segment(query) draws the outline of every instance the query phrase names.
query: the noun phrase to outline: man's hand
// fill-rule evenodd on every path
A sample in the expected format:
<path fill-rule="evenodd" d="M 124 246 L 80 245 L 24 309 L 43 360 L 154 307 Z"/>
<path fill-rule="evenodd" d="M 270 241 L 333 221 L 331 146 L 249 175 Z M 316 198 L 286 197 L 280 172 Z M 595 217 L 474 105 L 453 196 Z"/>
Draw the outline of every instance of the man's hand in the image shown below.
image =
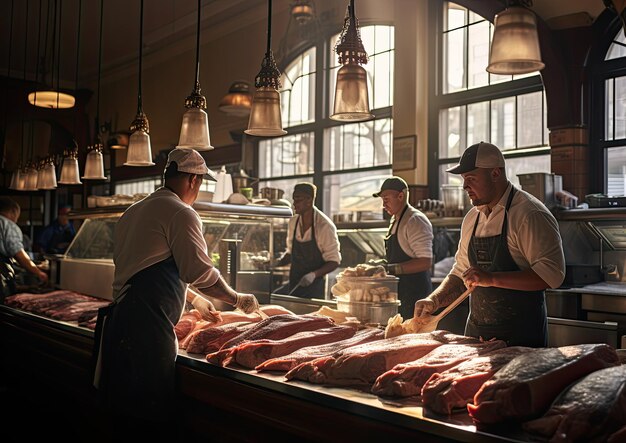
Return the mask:
<path fill-rule="evenodd" d="M 437 308 L 435 301 L 429 298 L 427 298 L 416 301 L 414 309 L 414 318 L 418 319 L 422 317 L 425 317 L 432 314 Z"/>
<path fill-rule="evenodd" d="M 191 302 L 195 309 L 199 311 L 203 319 L 212 322 L 217 322 L 221 321 L 221 316 L 219 312 L 215 308 L 212 302 L 197 294 Z"/>
<path fill-rule="evenodd" d="M 237 293 L 236 301 L 234 305 L 235 308 L 240 310 L 247 314 L 253 313 L 259 310 L 260 307 L 258 301 L 254 295 L 250 294 Z"/>
<path fill-rule="evenodd" d="M 476 287 L 476 286 L 487 287 L 493 286 L 493 274 L 480 268 L 481 267 L 472 266 L 463 273 L 463 280 L 466 288 L 470 289 Z"/>
<path fill-rule="evenodd" d="M 35 274 L 38 277 L 42 284 L 46 284 L 48 281 L 48 275 L 44 272 L 37 268 Z"/>
<path fill-rule="evenodd" d="M 394 275 L 396 276 L 402 274 L 402 266 L 403 265 L 395 263 L 397 264 L 387 264 L 385 267 L 388 274 Z"/>
<path fill-rule="evenodd" d="M 299 284 L 302 287 L 306 287 L 308 286 L 315 280 L 316 276 L 314 272 L 310 272 L 306 274 L 300 279 Z"/>

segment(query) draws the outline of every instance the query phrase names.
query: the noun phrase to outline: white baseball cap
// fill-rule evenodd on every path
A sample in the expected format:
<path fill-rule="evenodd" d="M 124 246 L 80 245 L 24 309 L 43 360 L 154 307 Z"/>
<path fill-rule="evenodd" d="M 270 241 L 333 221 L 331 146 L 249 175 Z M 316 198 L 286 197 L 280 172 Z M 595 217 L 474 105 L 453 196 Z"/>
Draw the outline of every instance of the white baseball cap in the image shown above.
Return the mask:
<path fill-rule="evenodd" d="M 204 159 L 199 152 L 194 149 L 188 148 L 180 148 L 178 147 L 169 152 L 167 162 L 165 168 L 167 169 L 171 162 L 176 162 L 178 171 L 193 174 L 202 175 L 207 179 L 217 181 L 215 173 L 207 167 Z"/>
<path fill-rule="evenodd" d="M 480 141 L 481 142 L 468 147 L 464 152 L 458 164 L 446 170 L 447 172 L 455 174 L 462 174 L 473 170 L 477 168 L 485 168 L 489 169 L 494 168 L 501 168 L 505 167 L 505 161 L 502 153 L 498 147 L 492 144 Z"/>

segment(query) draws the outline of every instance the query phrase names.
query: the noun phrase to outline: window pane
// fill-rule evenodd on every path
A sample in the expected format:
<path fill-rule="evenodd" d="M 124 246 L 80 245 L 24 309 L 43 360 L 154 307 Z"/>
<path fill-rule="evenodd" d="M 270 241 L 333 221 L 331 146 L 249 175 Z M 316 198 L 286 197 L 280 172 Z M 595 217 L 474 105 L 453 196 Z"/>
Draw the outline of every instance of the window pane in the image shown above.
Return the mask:
<path fill-rule="evenodd" d="M 489 34 L 489 22 L 483 21 L 468 27 L 468 88 L 478 87 L 487 85 L 489 80 L 489 75 L 485 68 L 488 65 L 490 41 Z"/>
<path fill-rule="evenodd" d="M 373 171 L 327 175 L 324 179 L 324 194 L 323 198 L 324 212 L 332 217 L 334 214 L 342 213 L 367 212 L 367 219 L 383 219 L 383 213 L 382 204 L 380 198 L 373 197 L 372 194 L 378 191 L 384 180 L 393 174 L 391 169 L 382 169 Z"/>
<path fill-rule="evenodd" d="M 616 147 L 607 149 L 607 195 L 618 196 L 626 195 L 626 147 Z"/>
<path fill-rule="evenodd" d="M 503 150 L 511 149 L 515 149 L 515 122 L 516 118 L 515 113 L 515 97 L 509 97 L 491 101 L 491 135 L 490 142 L 494 144 Z"/>
<path fill-rule="evenodd" d="M 376 109 L 391 106 L 393 102 L 393 52 L 384 52 L 371 58 L 368 64 L 374 69 L 371 71 L 366 68 L 368 75 L 368 85 L 371 85 L 372 77 L 368 74 L 373 71 L 374 86 L 371 94 L 374 100 L 372 109 Z"/>
<path fill-rule="evenodd" d="M 476 143 L 489 140 L 489 102 L 481 102 L 479 103 L 469 104 L 467 107 L 467 140 L 466 145 L 470 146 Z"/>
<path fill-rule="evenodd" d="M 611 45 L 604 60 L 609 60 L 624 57 L 626 56 L 626 39 L 624 35 L 623 27 L 621 27 L 614 41 Z"/>
<path fill-rule="evenodd" d="M 614 79 L 607 79 L 605 82 L 605 140 L 613 140 L 614 118 Z"/>
<path fill-rule="evenodd" d="M 349 124 L 333 127 L 325 130 L 325 148 L 323 166 L 324 171 L 332 171 L 368 167 L 391 164 L 392 119 L 381 119 L 367 122 Z"/>
<path fill-rule="evenodd" d="M 315 48 L 311 48 L 299 56 L 285 69 L 281 78 L 282 83 L 281 98 L 282 114 L 283 126 L 288 127 L 314 121 L 315 74 Z"/>
<path fill-rule="evenodd" d="M 289 135 L 276 139 L 262 140 L 259 144 L 259 178 L 266 178 L 290 175 L 310 174 L 313 173 L 314 133 L 304 133 L 300 134 Z"/>
<path fill-rule="evenodd" d="M 467 146 L 465 136 L 465 106 L 446 109 L 440 111 L 439 156 L 441 158 L 460 157 L 462 150 Z"/>
<path fill-rule="evenodd" d="M 614 82 L 615 94 L 615 105 L 614 136 L 615 139 L 621 139 L 626 138 L 626 77 L 617 77 Z"/>
<path fill-rule="evenodd" d="M 444 80 L 443 85 L 443 93 L 450 93 L 462 90 L 466 87 L 465 76 L 465 49 L 466 27 L 444 34 L 444 41 L 443 76 Z"/>
<path fill-rule="evenodd" d="M 518 96 L 517 101 L 517 125 L 518 134 L 517 147 L 526 147 L 539 146 L 543 144 L 543 108 L 542 104 L 543 100 L 543 96 L 542 91 Z"/>
<path fill-rule="evenodd" d="M 467 9 L 454 3 L 446 2 L 444 5 L 444 31 L 461 27 L 466 25 Z"/>

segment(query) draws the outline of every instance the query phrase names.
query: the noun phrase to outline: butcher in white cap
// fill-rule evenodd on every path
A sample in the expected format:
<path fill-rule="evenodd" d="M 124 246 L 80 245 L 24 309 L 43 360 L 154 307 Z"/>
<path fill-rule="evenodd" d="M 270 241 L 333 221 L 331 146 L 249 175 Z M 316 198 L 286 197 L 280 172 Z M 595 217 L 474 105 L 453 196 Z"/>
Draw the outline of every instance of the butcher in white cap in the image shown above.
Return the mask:
<path fill-rule="evenodd" d="M 191 206 L 197 198 L 203 179 L 215 180 L 215 175 L 206 165 L 202 156 L 194 149 L 175 148 L 169 154 L 164 173 L 164 185 L 126 210 L 115 226 L 113 259 L 115 266 L 113 287 L 114 303 L 99 315 L 96 337 L 100 350 L 94 382 L 101 391 L 106 404 L 120 419 L 119 423 L 129 425 L 129 430 L 154 429 L 166 436 L 172 428 L 175 386 L 175 362 L 178 347 L 174 327 L 181 317 L 186 299 L 209 321 L 217 321 L 220 315 L 206 297 L 215 297 L 249 314 L 259 309 L 258 303 L 254 295 L 238 293 L 227 284 L 213 264 L 208 254 L 200 217 Z"/>
<path fill-rule="evenodd" d="M 464 189 L 474 206 L 466 215 L 462 223 L 460 240 L 453 268 L 438 288 L 425 299 L 416 302 L 414 323 L 439 309 L 449 305 L 468 289 L 472 291 L 470 297 L 470 310 L 464 334 L 488 340 L 494 338 L 505 340 L 510 345 L 547 347 L 547 319 L 544 289 L 560 287 L 565 275 L 565 264 L 561 238 L 556 219 L 543 203 L 528 193 L 515 187 L 507 178 L 504 156 L 498 147 L 489 143 L 481 142 L 468 147 L 457 164 L 446 172 L 462 175 Z"/>

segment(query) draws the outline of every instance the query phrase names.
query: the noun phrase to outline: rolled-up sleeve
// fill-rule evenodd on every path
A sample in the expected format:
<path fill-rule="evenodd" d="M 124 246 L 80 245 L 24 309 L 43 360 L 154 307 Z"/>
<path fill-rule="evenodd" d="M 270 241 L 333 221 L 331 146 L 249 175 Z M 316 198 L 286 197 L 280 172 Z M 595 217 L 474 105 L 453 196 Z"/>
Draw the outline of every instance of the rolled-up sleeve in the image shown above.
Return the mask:
<path fill-rule="evenodd" d="M 23 242 L 23 235 L 21 231 L 17 225 L 13 223 L 9 223 L 7 227 L 6 232 L 6 237 L 4 241 L 4 248 L 8 257 L 13 257 L 20 251 L 24 249 Z"/>
<path fill-rule="evenodd" d="M 426 217 L 412 216 L 404 226 L 399 226 L 403 229 L 405 237 L 410 249 L 409 255 L 414 258 L 432 258 L 433 230 L 430 222 Z"/>
<path fill-rule="evenodd" d="M 201 219 L 192 208 L 185 208 L 177 212 L 172 218 L 168 227 L 169 232 L 167 236 L 174 259 L 177 265 L 181 280 L 199 288 L 204 288 L 215 285 L 220 276 L 219 270 L 215 268 L 208 254 L 208 248 L 203 235 Z"/>
<path fill-rule="evenodd" d="M 319 223 L 316 227 L 316 241 L 325 262 L 332 262 L 341 263 L 340 244 L 336 228 L 334 224 L 320 216 L 318 216 Z"/>
<path fill-rule="evenodd" d="M 562 241 L 556 219 L 548 212 L 537 210 L 532 210 L 527 212 L 526 216 L 511 234 L 514 238 L 517 246 L 532 270 L 552 288 L 558 288 L 565 278 L 565 261 L 562 246 Z"/>

